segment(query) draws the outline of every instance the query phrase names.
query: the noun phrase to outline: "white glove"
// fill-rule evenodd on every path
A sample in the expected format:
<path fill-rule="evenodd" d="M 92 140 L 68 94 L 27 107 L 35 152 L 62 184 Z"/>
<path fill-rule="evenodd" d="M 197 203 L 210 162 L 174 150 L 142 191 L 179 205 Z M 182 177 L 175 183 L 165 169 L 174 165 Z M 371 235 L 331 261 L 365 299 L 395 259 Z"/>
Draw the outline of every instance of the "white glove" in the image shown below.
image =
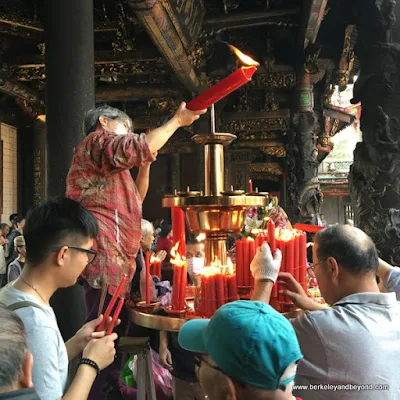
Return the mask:
<path fill-rule="evenodd" d="M 282 259 L 282 255 L 279 249 L 276 250 L 273 257 L 269 246 L 267 243 L 263 243 L 263 245 L 257 249 L 255 256 L 252 261 L 250 267 L 253 276 L 255 281 L 264 280 L 269 280 L 275 283 L 277 279 L 281 264 Z"/>

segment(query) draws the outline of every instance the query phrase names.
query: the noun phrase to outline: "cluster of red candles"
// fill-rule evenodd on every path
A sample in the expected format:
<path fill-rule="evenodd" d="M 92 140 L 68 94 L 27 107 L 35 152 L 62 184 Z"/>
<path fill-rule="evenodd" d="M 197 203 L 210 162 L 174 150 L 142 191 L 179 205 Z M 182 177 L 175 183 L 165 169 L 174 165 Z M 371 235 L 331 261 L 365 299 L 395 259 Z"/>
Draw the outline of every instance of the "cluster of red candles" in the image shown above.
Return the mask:
<path fill-rule="evenodd" d="M 172 310 L 177 311 L 181 311 L 185 310 L 186 304 L 185 302 L 186 298 L 187 272 L 187 268 L 186 257 L 181 255 L 178 251 L 179 246 L 179 242 L 177 242 L 171 251 L 171 257 L 170 261 L 173 266 L 173 279 L 172 302 Z"/>
<path fill-rule="evenodd" d="M 269 244 L 272 254 L 278 247 L 282 252 L 282 261 L 280 271 L 291 273 L 296 280 L 300 283 L 305 291 L 307 291 L 306 275 L 307 267 L 306 242 L 306 233 L 302 231 L 294 229 L 275 229 L 275 225 L 273 221 L 269 219 L 266 231 L 260 231 L 254 240 L 250 238 L 236 241 L 236 267 L 237 283 L 239 287 L 253 286 L 254 283 L 250 269 L 251 262 L 254 257 L 256 249 L 261 246 L 264 241 Z M 278 286 L 275 282 L 271 295 L 271 302 L 276 304 L 279 303 L 291 303 L 289 299 L 278 293 Z"/>
<path fill-rule="evenodd" d="M 111 322 L 106 332 L 106 335 L 110 335 L 113 331 L 118 319 L 120 313 L 124 304 L 124 298 L 119 298 L 120 295 L 125 284 L 127 279 L 127 275 L 124 275 L 121 280 L 119 285 L 116 290 L 105 312 L 102 320 L 98 327 L 96 328 L 96 332 L 100 332 L 105 330 L 106 323 L 115 305 L 118 298 L 119 300 L 114 314 Z"/>
<path fill-rule="evenodd" d="M 307 291 L 306 274 L 307 276 L 307 259 L 306 248 L 307 242 L 306 237 L 306 233 L 302 231 L 294 229 L 293 230 L 283 229 L 277 229 L 277 247 L 282 251 L 282 261 L 280 271 L 291 273 L 296 280 L 300 283 L 305 291 Z M 282 302 L 285 299 L 279 298 Z"/>
<path fill-rule="evenodd" d="M 238 300 L 236 276 L 232 265 L 224 267 L 220 265 L 217 259 L 213 266 L 205 267 L 201 274 L 200 301 L 198 307 L 198 311 L 200 315 L 209 318 L 215 313 L 218 308 L 227 303 Z"/>
<path fill-rule="evenodd" d="M 236 267 L 237 285 L 240 287 L 249 287 L 254 286 L 254 281 L 250 269 L 250 264 L 254 257 L 256 249 L 261 246 L 263 242 L 268 242 L 273 253 L 276 250 L 275 223 L 270 219 L 267 225 L 267 232 L 263 231 L 260 232 L 255 239 L 250 238 L 238 240 L 236 242 Z"/>
<path fill-rule="evenodd" d="M 152 255 L 150 259 L 150 275 L 154 275 L 161 279 L 161 264 L 162 264 L 159 258 L 155 256 Z"/>

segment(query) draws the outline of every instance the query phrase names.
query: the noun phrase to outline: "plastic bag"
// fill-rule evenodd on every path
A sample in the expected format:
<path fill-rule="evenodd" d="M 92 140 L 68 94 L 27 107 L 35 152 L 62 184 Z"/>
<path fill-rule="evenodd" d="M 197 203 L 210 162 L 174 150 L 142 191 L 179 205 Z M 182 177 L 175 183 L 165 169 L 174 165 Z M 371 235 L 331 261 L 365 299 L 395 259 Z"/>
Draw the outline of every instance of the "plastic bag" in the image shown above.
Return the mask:
<path fill-rule="evenodd" d="M 169 371 L 162 367 L 159 362 L 159 354 L 152 349 L 151 348 L 151 352 L 153 375 L 154 381 L 156 386 L 160 387 L 164 395 L 168 397 L 168 398 L 172 398 L 173 394 L 172 385 L 172 376 Z M 137 382 L 137 356 L 135 356 L 129 366 L 132 372 L 134 380 Z"/>

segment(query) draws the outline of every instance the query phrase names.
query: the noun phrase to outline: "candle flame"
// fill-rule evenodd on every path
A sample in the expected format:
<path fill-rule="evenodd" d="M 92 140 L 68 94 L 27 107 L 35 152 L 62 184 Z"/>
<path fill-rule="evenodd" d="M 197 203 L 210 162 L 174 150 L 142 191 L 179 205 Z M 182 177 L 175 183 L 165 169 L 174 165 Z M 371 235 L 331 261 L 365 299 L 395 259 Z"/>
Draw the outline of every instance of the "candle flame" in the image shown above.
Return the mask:
<path fill-rule="evenodd" d="M 172 248 L 170 252 L 171 257 L 170 259 L 170 263 L 177 266 L 183 266 L 186 262 L 186 257 L 181 255 L 178 251 L 179 244 L 179 240 Z"/>
<path fill-rule="evenodd" d="M 243 64 L 245 64 L 249 66 L 254 66 L 258 67 L 260 65 L 259 63 L 243 53 L 233 45 L 229 44 L 230 49 L 231 49 L 240 60 Z"/>
<path fill-rule="evenodd" d="M 301 235 L 302 232 L 296 229 L 289 229 L 277 228 L 275 232 L 276 232 L 275 235 L 279 240 L 288 241 L 292 240 L 293 239 L 297 236 Z"/>
<path fill-rule="evenodd" d="M 248 238 L 245 240 L 250 241 L 254 241 L 254 239 L 250 237 L 246 237 Z"/>
<path fill-rule="evenodd" d="M 206 238 L 206 237 L 205 233 L 200 233 L 196 238 L 197 241 L 200 242 L 204 241 Z"/>

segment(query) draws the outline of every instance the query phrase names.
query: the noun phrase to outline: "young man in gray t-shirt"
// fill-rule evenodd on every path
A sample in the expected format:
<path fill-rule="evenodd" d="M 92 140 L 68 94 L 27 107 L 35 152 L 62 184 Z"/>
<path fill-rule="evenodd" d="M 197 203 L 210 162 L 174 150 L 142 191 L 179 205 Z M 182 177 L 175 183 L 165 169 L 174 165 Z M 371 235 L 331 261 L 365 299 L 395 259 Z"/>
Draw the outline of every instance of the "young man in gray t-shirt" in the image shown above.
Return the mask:
<path fill-rule="evenodd" d="M 118 336 L 114 333 L 108 336 L 103 332 L 93 332 L 102 320 L 102 316 L 86 324 L 64 345 L 53 310 L 49 304 L 51 297 L 57 289 L 74 285 L 81 272 L 96 254 L 91 248 L 94 239 L 98 232 L 97 222 L 93 215 L 70 198 L 49 201 L 33 208 L 28 214 L 24 231 L 27 253 L 25 266 L 20 277 L 0 291 L 0 302 L 11 309 L 16 307 L 16 312 L 23 322 L 27 332 L 29 348 L 34 357 L 33 376 L 34 387 L 41 400 L 57 400 L 62 398 L 68 400 L 86 399 L 98 372 L 113 363 L 115 353 L 114 342 Z M 68 362 L 77 356 L 80 352 L 84 352 L 76 376 L 66 393 Z"/>

